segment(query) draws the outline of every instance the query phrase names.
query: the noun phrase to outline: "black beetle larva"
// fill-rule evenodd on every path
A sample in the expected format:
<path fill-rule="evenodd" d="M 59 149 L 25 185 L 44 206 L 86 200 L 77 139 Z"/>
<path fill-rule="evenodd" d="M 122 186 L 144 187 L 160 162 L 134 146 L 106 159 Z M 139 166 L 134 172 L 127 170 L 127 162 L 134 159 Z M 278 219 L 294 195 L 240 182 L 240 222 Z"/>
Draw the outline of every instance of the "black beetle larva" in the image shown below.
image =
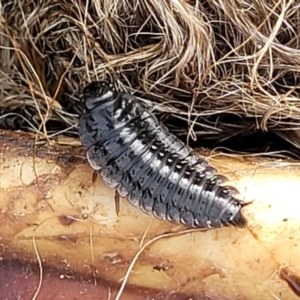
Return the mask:
<path fill-rule="evenodd" d="M 92 168 L 99 172 L 102 179 L 109 187 L 116 188 L 121 197 L 127 197 L 130 203 L 141 208 L 145 213 L 153 213 L 156 218 L 168 220 L 175 223 L 181 223 L 193 227 L 216 227 L 232 225 L 243 228 L 246 224 L 246 220 L 241 211 L 245 203 L 233 197 L 236 190 L 232 187 L 223 185 L 226 178 L 220 175 L 189 147 L 168 131 L 168 129 L 133 96 L 127 93 L 117 91 L 113 85 L 103 81 L 91 83 L 84 88 L 82 96 L 86 110 L 79 120 L 79 134 L 82 144 L 87 150 L 87 159 Z"/>

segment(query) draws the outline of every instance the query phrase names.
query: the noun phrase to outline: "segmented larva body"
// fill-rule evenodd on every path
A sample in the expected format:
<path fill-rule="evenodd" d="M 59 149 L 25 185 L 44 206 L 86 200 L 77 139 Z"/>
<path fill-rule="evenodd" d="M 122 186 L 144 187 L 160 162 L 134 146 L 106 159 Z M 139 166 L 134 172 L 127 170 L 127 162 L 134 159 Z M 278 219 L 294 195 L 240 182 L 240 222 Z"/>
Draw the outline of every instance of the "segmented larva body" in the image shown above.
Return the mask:
<path fill-rule="evenodd" d="M 133 96 L 124 92 L 119 92 L 111 85 L 105 82 L 93 82 L 84 88 L 82 96 L 85 106 L 85 113 L 79 118 L 79 135 L 82 143 L 87 150 L 87 158 L 91 167 L 99 172 L 105 184 L 112 188 L 116 188 L 121 197 L 127 197 L 130 203 L 141 208 L 146 213 L 151 213 L 159 219 L 166 219 L 174 223 L 181 223 L 191 227 L 216 227 L 232 225 L 244 228 L 246 221 L 241 212 L 244 203 L 234 198 L 235 188 L 221 185 L 227 178 L 216 173 L 216 170 L 175 136 L 169 132 L 165 126 L 159 123 L 156 117 L 151 113 Z"/>

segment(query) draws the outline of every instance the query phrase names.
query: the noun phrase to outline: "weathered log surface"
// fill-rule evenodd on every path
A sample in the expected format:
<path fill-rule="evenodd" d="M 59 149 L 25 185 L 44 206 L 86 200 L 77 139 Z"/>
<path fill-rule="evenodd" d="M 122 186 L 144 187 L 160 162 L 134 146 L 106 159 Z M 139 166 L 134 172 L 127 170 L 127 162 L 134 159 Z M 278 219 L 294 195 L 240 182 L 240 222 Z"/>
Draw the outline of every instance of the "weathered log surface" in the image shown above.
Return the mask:
<path fill-rule="evenodd" d="M 78 141 L 69 139 L 50 144 L 46 141 L 35 142 L 34 136 L 10 131 L 0 131 L 0 256 L 5 261 L 16 260 L 21 263 L 36 263 L 40 257 L 42 266 L 55 267 L 61 272 L 79 274 L 86 278 L 92 277 L 120 285 L 137 251 L 146 243 L 162 234 L 173 232 L 173 236 L 161 238 L 151 244 L 142 251 L 127 280 L 127 284 L 151 290 L 179 293 L 197 299 L 247 299 L 252 300 L 267 299 L 300 299 L 283 278 L 297 280 L 293 276 L 300 275 L 300 221 L 298 191 L 300 184 L 300 164 L 291 160 L 277 160 L 265 158 L 217 155 L 210 156 L 210 163 L 230 178 L 230 183 L 238 188 L 242 199 L 255 201 L 244 208 L 244 213 L 249 222 L 249 228 L 237 229 L 233 227 L 175 234 L 187 228 L 181 225 L 176 226 L 166 221 L 160 221 L 132 206 L 124 199 L 120 199 L 119 216 L 116 211 L 115 200 L 115 191 L 105 186 L 99 178 L 93 183 L 93 171 L 86 162 L 84 152 Z"/>

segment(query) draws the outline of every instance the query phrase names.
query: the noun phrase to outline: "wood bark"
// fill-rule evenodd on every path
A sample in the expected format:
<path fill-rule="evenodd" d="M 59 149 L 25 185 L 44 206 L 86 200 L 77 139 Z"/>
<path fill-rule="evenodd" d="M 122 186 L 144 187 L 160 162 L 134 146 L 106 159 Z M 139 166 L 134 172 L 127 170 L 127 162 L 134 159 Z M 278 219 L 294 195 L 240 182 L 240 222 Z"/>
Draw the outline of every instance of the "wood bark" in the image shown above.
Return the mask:
<path fill-rule="evenodd" d="M 209 162 L 229 179 L 229 183 L 239 189 L 241 200 L 254 201 L 242 209 L 249 223 L 247 228 L 239 229 L 233 227 L 205 230 L 190 230 L 181 225 L 176 225 L 155 219 L 129 204 L 126 199 L 121 198 L 118 203 L 115 190 L 105 186 L 99 177 L 93 179 L 93 171 L 86 162 L 84 150 L 77 139 L 61 138 L 55 141 L 36 139 L 34 135 L 8 131 L 0 131 L 0 255 L 3 261 L 38 264 L 39 268 L 53 267 L 65 274 L 71 273 L 86 278 L 113 283 L 121 293 L 123 287 L 135 287 L 168 295 L 184 295 L 196 299 L 247 299 L 252 300 L 267 299 L 299 299 L 300 253 L 300 220 L 299 205 L 300 167 L 298 162 L 290 159 L 273 159 L 264 157 L 228 155 L 202 150 L 199 154 L 208 156 Z"/>

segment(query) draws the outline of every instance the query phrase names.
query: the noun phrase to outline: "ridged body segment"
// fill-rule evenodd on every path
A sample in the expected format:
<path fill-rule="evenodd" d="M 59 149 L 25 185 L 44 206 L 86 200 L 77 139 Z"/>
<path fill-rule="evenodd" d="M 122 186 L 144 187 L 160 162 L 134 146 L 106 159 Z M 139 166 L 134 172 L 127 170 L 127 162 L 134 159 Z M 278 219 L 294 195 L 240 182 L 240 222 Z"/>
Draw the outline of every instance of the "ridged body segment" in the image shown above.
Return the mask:
<path fill-rule="evenodd" d="M 93 82 L 84 89 L 82 96 L 86 110 L 79 120 L 79 134 L 82 144 L 87 150 L 87 159 L 92 168 L 98 171 L 105 184 L 113 188 L 117 188 L 119 194 L 123 197 L 127 197 L 130 203 L 141 208 L 145 213 L 153 213 L 155 217 L 176 223 L 180 222 L 190 227 L 216 227 L 232 225 L 241 227 L 245 227 L 246 221 L 240 210 L 244 203 L 234 198 L 235 189 L 229 186 L 223 186 L 226 177 L 220 175 L 189 147 L 168 131 L 166 127 L 158 122 L 157 118 L 151 113 L 132 95 L 122 92 L 118 92 L 111 86 L 104 82 Z"/>

